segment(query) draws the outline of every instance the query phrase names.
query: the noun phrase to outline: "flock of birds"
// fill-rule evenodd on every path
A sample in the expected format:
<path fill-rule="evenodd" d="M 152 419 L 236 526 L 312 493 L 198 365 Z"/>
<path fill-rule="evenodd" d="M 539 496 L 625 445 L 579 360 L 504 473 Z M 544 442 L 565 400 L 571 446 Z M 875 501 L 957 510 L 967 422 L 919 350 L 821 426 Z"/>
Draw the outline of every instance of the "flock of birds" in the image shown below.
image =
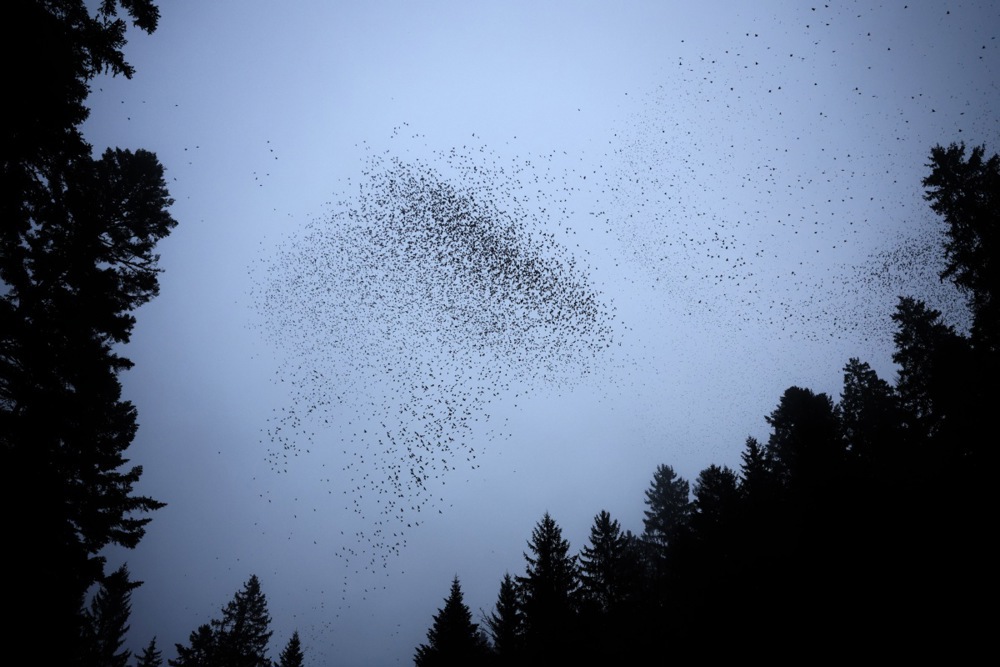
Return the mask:
<path fill-rule="evenodd" d="M 350 194 L 333 210 L 294 233 L 268 261 L 258 289 L 259 312 L 275 342 L 291 353 L 279 376 L 294 397 L 289 406 L 278 410 L 268 426 L 269 460 L 276 471 L 287 471 L 290 460 L 317 447 L 338 449 L 343 460 L 338 496 L 363 525 L 337 553 L 365 569 L 384 569 L 406 544 L 406 535 L 446 502 L 441 491 L 451 473 L 478 469 L 481 446 L 503 436 L 502 425 L 494 426 L 491 404 L 582 381 L 603 367 L 616 341 L 614 306 L 599 290 L 591 269 L 556 236 L 560 202 L 530 161 L 506 161 L 482 147 L 473 151 L 453 149 L 412 160 L 369 150 L 360 183 L 344 186 Z"/>

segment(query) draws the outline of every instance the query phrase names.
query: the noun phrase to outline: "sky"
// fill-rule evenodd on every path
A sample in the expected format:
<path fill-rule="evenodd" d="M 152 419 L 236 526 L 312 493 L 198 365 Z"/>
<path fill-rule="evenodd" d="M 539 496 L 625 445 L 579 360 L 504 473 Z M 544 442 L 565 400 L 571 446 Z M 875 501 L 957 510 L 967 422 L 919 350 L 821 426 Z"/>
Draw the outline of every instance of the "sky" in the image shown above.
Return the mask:
<path fill-rule="evenodd" d="M 893 380 L 891 312 L 899 295 L 921 295 L 960 328 L 965 325 L 961 297 L 939 282 L 941 226 L 921 197 L 931 146 L 958 141 L 998 150 L 1000 10 L 993 2 L 482 2 L 220 2 L 161 3 L 161 23 L 153 35 L 132 31 L 125 52 L 135 77 L 94 80 L 84 132 L 98 153 L 112 146 L 153 150 L 164 165 L 178 227 L 161 245 L 161 295 L 138 310 L 134 336 L 123 352 L 136 366 L 122 376 L 125 396 L 138 407 L 140 430 L 127 455 L 145 470 L 136 491 L 165 502 L 136 550 L 108 552 L 145 584 L 134 593 L 129 646 L 137 653 L 155 635 L 165 655 L 221 610 L 252 573 L 260 578 L 272 618 L 272 658 L 297 628 L 309 665 L 408 665 L 457 575 L 476 619 L 493 608 L 503 573 L 521 574 L 532 527 L 549 511 L 576 552 L 585 545 L 594 516 L 606 508 L 627 530 L 642 532 L 643 495 L 658 464 L 668 464 L 689 481 L 711 463 L 737 468 L 746 437 L 767 438 L 766 416 L 792 384 L 839 397 L 843 365 L 855 356 Z"/>

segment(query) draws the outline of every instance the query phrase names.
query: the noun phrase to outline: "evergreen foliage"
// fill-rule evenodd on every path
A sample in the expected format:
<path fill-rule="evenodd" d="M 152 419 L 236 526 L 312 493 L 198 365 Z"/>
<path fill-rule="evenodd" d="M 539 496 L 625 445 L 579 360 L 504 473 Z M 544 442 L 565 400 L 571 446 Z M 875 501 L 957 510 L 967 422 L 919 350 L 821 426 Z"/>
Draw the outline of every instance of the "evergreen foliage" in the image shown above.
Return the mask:
<path fill-rule="evenodd" d="M 644 539 L 658 546 L 665 547 L 681 535 L 687 526 L 691 511 L 690 498 L 690 488 L 688 482 L 677 475 L 671 466 L 662 464 L 656 468 L 650 487 L 645 493 L 645 503 L 648 509 L 644 510 Z"/>
<path fill-rule="evenodd" d="M 428 643 L 418 646 L 414 659 L 417 667 L 459 666 L 466 665 L 472 666 L 485 664 L 490 658 L 490 649 L 478 627 L 472 620 L 472 614 L 464 602 L 459 579 L 455 576 L 444 605 L 433 618 L 433 623 L 427 634 Z"/>
<path fill-rule="evenodd" d="M 493 648 L 498 663 L 502 665 L 514 665 L 519 664 L 523 643 L 523 615 L 521 609 L 520 593 L 514 578 L 506 572 L 501 582 L 500 589 L 494 611 L 485 620 L 492 640 Z"/>
<path fill-rule="evenodd" d="M 136 667 L 162 667 L 163 662 L 162 657 L 162 652 L 157 648 L 156 639 L 154 636 L 138 657 L 136 663 Z"/>
<path fill-rule="evenodd" d="M 563 538 L 561 529 L 547 511 L 534 529 L 529 544 L 530 554 L 523 554 L 527 564 L 525 576 L 516 577 L 521 592 L 527 654 L 545 663 L 569 660 L 576 645 L 577 617 L 578 569 L 575 556 L 570 555 L 570 543 Z"/>
<path fill-rule="evenodd" d="M 127 565 L 123 565 L 104 578 L 93 598 L 89 609 L 85 614 L 88 663 L 98 667 L 125 667 L 131 656 L 130 651 L 122 648 L 129 629 L 128 623 L 131 610 L 131 592 L 142 584 L 139 582 L 131 582 Z"/>
<path fill-rule="evenodd" d="M 301 644 L 298 632 L 294 631 L 286 646 L 280 654 L 277 667 L 303 667 L 304 656 L 301 648 Z"/>
<path fill-rule="evenodd" d="M 11 552 L 9 566 L 21 576 L 9 592 L 19 612 L 10 631 L 23 639 L 41 630 L 32 619 L 46 618 L 44 637 L 53 663 L 72 663 L 87 653 L 84 601 L 88 589 L 105 578 L 102 550 L 112 544 L 133 548 L 143 535 L 148 513 L 163 504 L 132 492 L 142 471 L 123 456 L 137 430 L 136 409 L 122 398 L 118 374 L 132 365 L 117 350 L 130 339 L 135 309 L 158 294 L 158 265 L 153 248 L 176 224 L 167 211 L 171 203 L 160 163 L 149 151 L 110 149 L 95 159 L 79 128 L 89 113 L 85 105 L 91 79 L 102 73 L 133 75 L 123 53 L 128 19 L 147 34 L 156 29 L 159 13 L 152 1 L 14 0 L 6 4 L 0 44 L 13 67 L 7 85 L 9 119 L 0 132 L 0 383 L 0 502 L 7 535 L 25 547 Z M 32 489 L 31 503 L 23 503 L 24 488 Z M 24 57 L 24 44 L 30 45 L 31 57 Z"/>
<path fill-rule="evenodd" d="M 267 656 L 269 641 L 272 633 L 269 626 L 271 619 L 267 609 L 267 603 L 256 575 L 251 575 L 243 587 L 223 609 L 221 619 L 213 619 L 191 633 L 188 646 L 177 644 L 177 658 L 167 662 L 174 667 L 273 667 Z"/>

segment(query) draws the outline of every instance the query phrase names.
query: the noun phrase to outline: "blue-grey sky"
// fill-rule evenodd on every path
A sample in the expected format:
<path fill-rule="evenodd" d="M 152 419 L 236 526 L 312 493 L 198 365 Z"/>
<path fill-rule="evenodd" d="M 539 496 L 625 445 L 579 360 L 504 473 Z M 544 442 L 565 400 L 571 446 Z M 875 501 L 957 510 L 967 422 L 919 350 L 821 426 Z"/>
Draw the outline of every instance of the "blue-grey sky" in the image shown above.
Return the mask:
<path fill-rule="evenodd" d="M 504 571 L 520 574 L 531 528 L 549 510 L 577 551 L 600 509 L 640 533 L 644 494 L 657 464 L 668 463 L 689 480 L 711 462 L 736 467 L 746 436 L 767 437 L 765 417 L 793 383 L 839 396 L 842 366 L 856 355 L 892 380 L 890 313 L 898 295 L 919 293 L 961 323 L 960 300 L 937 283 L 939 226 L 920 195 L 931 146 L 960 140 L 997 149 L 1000 8 L 981 2 L 466 3 L 165 2 L 156 34 L 132 33 L 126 50 L 135 78 L 95 80 L 85 132 L 98 151 L 110 146 L 153 149 L 165 166 L 179 227 L 161 246 L 161 295 L 139 311 L 124 391 L 139 409 L 140 430 L 129 456 L 145 470 L 139 490 L 165 502 L 137 550 L 111 554 L 146 584 L 134 593 L 130 644 L 136 652 L 155 635 L 166 653 L 219 611 L 253 572 L 260 577 L 273 619 L 273 657 L 298 628 L 309 664 L 408 664 L 457 573 L 474 614 L 492 609 Z M 449 264 L 423 245 L 417 254 L 396 253 L 420 230 L 396 224 L 417 201 L 397 184 L 421 174 L 437 194 L 450 191 L 519 257 L 536 256 L 558 286 L 540 297 L 511 276 L 494 274 L 470 236 L 438 238 Z M 522 324 L 535 306 L 551 318 L 534 329 Z M 408 477 L 412 454 L 424 463 L 423 477 Z"/>

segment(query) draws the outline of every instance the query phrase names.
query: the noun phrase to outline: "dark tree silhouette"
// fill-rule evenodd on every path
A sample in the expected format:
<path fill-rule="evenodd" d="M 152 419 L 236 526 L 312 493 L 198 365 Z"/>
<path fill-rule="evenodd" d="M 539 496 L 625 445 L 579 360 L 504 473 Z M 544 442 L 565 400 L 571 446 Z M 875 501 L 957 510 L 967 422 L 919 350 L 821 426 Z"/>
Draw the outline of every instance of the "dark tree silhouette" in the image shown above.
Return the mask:
<path fill-rule="evenodd" d="M 643 538 L 656 545 L 666 547 L 686 529 L 691 511 L 689 483 L 677 475 L 671 466 L 662 464 L 657 467 L 650 486 L 645 493 L 645 503 L 648 509 L 644 510 L 644 529 Z"/>
<path fill-rule="evenodd" d="M 523 619 L 519 592 L 514 579 L 509 573 L 505 573 L 501 583 L 500 589 L 494 611 L 485 619 L 485 623 L 489 630 L 498 664 L 505 665 L 515 665 L 520 663 L 523 646 Z"/>
<path fill-rule="evenodd" d="M 473 623 L 471 612 L 464 602 L 459 579 L 455 576 L 444 605 L 433 618 L 433 623 L 427 634 L 428 643 L 418 646 L 414 659 L 417 667 L 453 666 L 486 664 L 491 657 L 489 647 L 477 624 Z"/>
<path fill-rule="evenodd" d="M 175 226 L 161 166 L 151 152 L 110 150 L 97 160 L 80 132 L 90 80 L 102 72 L 131 76 L 132 69 L 123 57 L 127 17 L 144 32 L 155 30 L 159 12 L 150 0 L 88 2 L 14 0 L 6 4 L 0 45 L 12 66 L 6 92 L 16 101 L 0 134 L 0 390 L 0 503 L 6 535 L 20 546 L 8 552 L 8 566 L 20 574 L 9 590 L 9 602 L 20 610 L 8 628 L 23 639 L 41 631 L 34 619 L 45 618 L 44 637 L 52 663 L 68 664 L 83 655 L 84 595 L 104 575 L 101 551 L 111 543 L 133 548 L 142 536 L 147 514 L 162 503 L 132 493 L 142 469 L 128 466 L 123 454 L 136 433 L 134 406 L 122 399 L 118 373 L 132 365 L 115 351 L 129 340 L 134 319 L 130 312 L 156 295 L 158 268 L 153 246 Z M 33 56 L 23 58 L 23 44 L 30 44 Z"/>
<path fill-rule="evenodd" d="M 153 637 L 137 658 L 136 667 L 162 667 L 163 662 L 162 657 L 162 652 L 157 648 L 155 636 Z"/>
<path fill-rule="evenodd" d="M 99 667 L 125 667 L 131 656 L 130 651 L 122 648 L 129 628 L 128 623 L 131 611 L 131 592 L 142 583 L 131 581 L 127 566 L 123 565 L 103 579 L 91 602 L 89 609 L 85 614 L 86 623 L 85 627 L 87 663 Z"/>
<path fill-rule="evenodd" d="M 302 667 L 304 658 L 298 632 L 294 631 L 286 646 L 280 654 L 277 667 Z"/>
<path fill-rule="evenodd" d="M 175 659 L 168 660 L 168 664 L 172 667 L 215 667 L 218 663 L 218 652 L 215 632 L 210 624 L 206 623 L 200 626 L 189 635 L 189 646 L 175 644 L 177 655 Z"/>
<path fill-rule="evenodd" d="M 167 662 L 174 667 L 273 667 L 267 655 L 269 641 L 272 633 L 269 627 L 271 619 L 267 609 L 266 598 L 260 587 L 259 579 L 252 574 L 243 587 L 223 609 L 221 619 L 213 619 L 191 633 L 188 646 L 177 644 L 177 658 Z"/>
<path fill-rule="evenodd" d="M 997 353 L 1000 342 L 1000 305 L 996 299 L 1000 285 L 1000 156 L 996 155 L 984 160 L 985 146 L 974 147 L 966 158 L 966 145 L 953 143 L 947 148 L 937 145 L 931 150 L 930 174 L 923 181 L 926 191 L 925 198 L 931 202 L 931 208 L 942 217 L 947 225 L 944 248 L 947 265 L 941 275 L 942 279 L 950 279 L 967 294 L 973 317 L 972 338 L 977 347 Z"/>
<path fill-rule="evenodd" d="M 627 537 L 621 530 L 619 522 L 612 519 L 608 511 L 602 510 L 595 518 L 590 531 L 589 544 L 583 547 L 579 557 L 582 597 L 604 615 L 620 606 L 626 596 L 626 572 L 629 545 Z"/>
<path fill-rule="evenodd" d="M 219 660 L 228 667 L 272 667 L 267 657 L 268 645 L 272 633 L 269 628 L 271 619 L 267 609 L 267 602 L 256 575 L 252 575 L 243 587 L 225 607 L 221 620 L 211 621 L 216 641 Z"/>
<path fill-rule="evenodd" d="M 529 544 L 530 554 L 523 554 L 527 564 L 525 576 L 516 578 L 522 594 L 526 649 L 529 660 L 544 664 L 553 664 L 572 659 L 576 646 L 576 600 L 579 583 L 576 559 L 569 554 L 570 544 L 563 538 L 561 529 L 547 511 L 534 529 Z"/>

